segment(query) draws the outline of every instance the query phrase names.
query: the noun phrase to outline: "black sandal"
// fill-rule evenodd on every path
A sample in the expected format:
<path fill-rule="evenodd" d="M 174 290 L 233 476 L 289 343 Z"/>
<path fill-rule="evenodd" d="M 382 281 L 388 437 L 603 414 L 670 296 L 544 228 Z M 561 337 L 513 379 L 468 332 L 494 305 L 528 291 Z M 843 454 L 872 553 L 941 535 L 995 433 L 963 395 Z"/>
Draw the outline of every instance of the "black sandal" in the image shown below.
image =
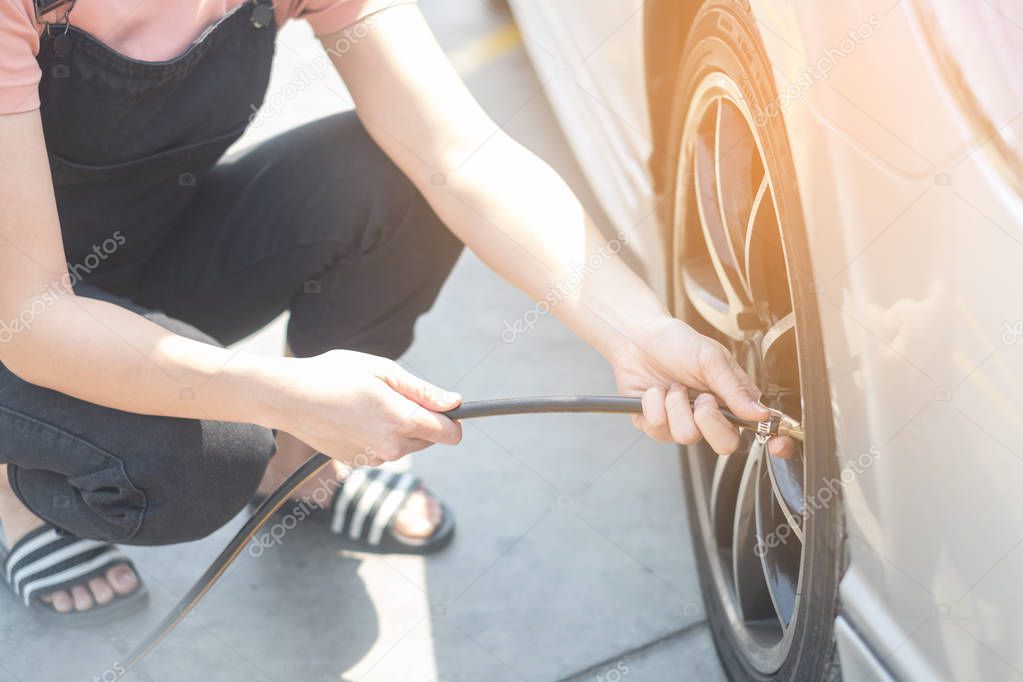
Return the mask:
<path fill-rule="evenodd" d="M 308 498 L 290 501 L 281 507 L 277 514 L 287 514 L 301 510 L 301 518 L 315 519 L 329 526 L 331 532 L 340 537 L 340 543 L 353 549 L 377 553 L 430 554 L 446 547 L 453 539 L 455 527 L 452 513 L 444 503 L 440 503 L 442 514 L 441 521 L 430 536 L 421 539 L 407 537 L 396 532 L 393 527 L 394 518 L 410 495 L 421 486 L 420 479 L 411 474 L 372 468 L 356 468 L 343 483 L 339 483 L 329 503 L 309 508 Z M 257 506 L 266 497 L 258 496 L 252 500 Z"/>
<path fill-rule="evenodd" d="M 132 561 L 115 547 L 106 543 L 78 538 L 65 532 L 50 524 L 45 524 L 21 537 L 8 551 L 0 547 L 4 579 L 23 603 L 38 616 L 51 622 L 71 626 L 92 626 L 102 624 L 141 610 L 148 599 L 148 592 L 140 578 L 136 589 L 128 595 L 117 595 L 106 605 L 95 604 L 88 610 L 62 613 L 41 600 L 39 593 L 44 591 L 48 593 L 86 583 L 93 578 L 103 576 L 108 569 L 117 564 L 126 564 L 139 576 Z"/>

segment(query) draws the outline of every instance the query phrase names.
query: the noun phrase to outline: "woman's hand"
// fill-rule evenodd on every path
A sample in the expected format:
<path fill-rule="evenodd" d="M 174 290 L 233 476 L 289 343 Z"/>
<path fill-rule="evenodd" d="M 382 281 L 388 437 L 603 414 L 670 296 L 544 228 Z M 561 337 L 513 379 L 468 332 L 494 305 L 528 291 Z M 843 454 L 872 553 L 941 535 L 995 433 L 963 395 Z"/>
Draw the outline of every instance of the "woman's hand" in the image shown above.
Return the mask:
<path fill-rule="evenodd" d="M 643 415 L 633 417 L 634 424 L 654 439 L 689 445 L 705 438 L 714 451 L 722 455 L 732 453 L 739 445 L 738 431 L 719 410 L 718 397 L 737 417 L 760 422 L 769 416 L 767 409 L 758 402 L 760 391 L 723 345 L 700 334 L 679 320 L 666 316 L 637 333 L 612 356 L 612 363 L 620 392 L 625 395 L 642 395 Z M 787 457 L 794 451 L 794 441 L 786 437 L 774 437 L 767 443 L 771 455 Z M 692 393 L 697 393 L 694 407 L 690 407 L 689 400 Z"/>
<path fill-rule="evenodd" d="M 413 375 L 391 360 L 353 351 L 333 350 L 318 356 L 309 358 L 281 358 L 271 371 L 279 395 L 273 401 L 272 425 L 293 435 L 314 448 L 346 464 L 376 466 L 386 461 L 393 461 L 436 443 L 457 444 L 462 436 L 461 425 L 437 413 L 452 409 L 461 403 L 460 396 L 437 387 Z"/>

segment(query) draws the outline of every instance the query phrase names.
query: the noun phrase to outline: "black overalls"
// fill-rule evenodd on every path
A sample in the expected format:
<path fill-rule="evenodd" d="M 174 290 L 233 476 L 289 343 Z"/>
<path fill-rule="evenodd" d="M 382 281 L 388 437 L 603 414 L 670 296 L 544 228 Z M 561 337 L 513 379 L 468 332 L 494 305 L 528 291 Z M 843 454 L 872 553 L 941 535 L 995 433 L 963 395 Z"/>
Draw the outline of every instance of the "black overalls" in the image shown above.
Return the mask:
<path fill-rule="evenodd" d="M 288 343 L 297 356 L 307 356 L 342 347 L 395 358 L 410 345 L 415 318 L 430 307 L 461 248 L 413 186 L 371 140 L 352 112 L 337 114 L 300 127 L 225 160 L 221 155 L 239 138 L 266 94 L 274 48 L 275 20 L 268 0 L 247 1 L 207 30 L 181 55 L 165 62 L 143 62 L 121 55 L 72 24 L 45 27 L 39 53 L 41 110 L 69 270 L 78 294 L 116 302 L 179 334 L 211 343 L 234 343 L 289 310 Z M 200 538 L 229 520 L 250 499 L 275 448 L 270 431 L 250 425 L 144 416 L 105 408 L 23 382 L 0 365 L 0 453 L 18 497 L 38 516 L 80 537 L 129 544 L 164 544 Z M 111 332 L 115 353 L 139 352 Z M 195 388 L 182 386 L 181 399 L 190 399 Z"/>

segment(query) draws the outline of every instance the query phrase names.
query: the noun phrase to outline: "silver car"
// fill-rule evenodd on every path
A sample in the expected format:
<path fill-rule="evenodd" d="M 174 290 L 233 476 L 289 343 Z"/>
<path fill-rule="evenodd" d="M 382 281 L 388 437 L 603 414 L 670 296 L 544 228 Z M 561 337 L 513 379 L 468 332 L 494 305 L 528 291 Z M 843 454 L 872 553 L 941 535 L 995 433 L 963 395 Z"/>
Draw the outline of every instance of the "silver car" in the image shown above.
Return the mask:
<path fill-rule="evenodd" d="M 803 420 L 807 437 L 799 456 L 786 460 L 767 457 L 753 438 L 727 459 L 695 446 L 682 454 L 692 538 L 710 624 L 724 669 L 736 680 L 1023 680 L 1023 410 L 1023 9 L 1008 0 L 853 0 L 841 3 L 788 0 L 511 0 L 524 41 L 572 147 L 615 228 L 628 233 L 647 274 L 679 316 L 728 344 L 764 391 L 766 401 Z"/>

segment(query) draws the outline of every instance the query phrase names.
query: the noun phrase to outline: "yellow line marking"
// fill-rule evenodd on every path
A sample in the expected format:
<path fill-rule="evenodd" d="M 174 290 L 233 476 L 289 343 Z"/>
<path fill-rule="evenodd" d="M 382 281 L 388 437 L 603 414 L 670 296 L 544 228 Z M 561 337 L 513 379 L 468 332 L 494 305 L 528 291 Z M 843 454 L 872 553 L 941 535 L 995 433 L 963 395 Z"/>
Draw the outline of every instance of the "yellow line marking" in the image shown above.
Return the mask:
<path fill-rule="evenodd" d="M 500 28 L 453 49 L 448 54 L 449 59 L 459 73 L 464 77 L 471 76 L 502 56 L 519 48 L 522 44 L 522 37 L 514 24 L 506 24 Z"/>

